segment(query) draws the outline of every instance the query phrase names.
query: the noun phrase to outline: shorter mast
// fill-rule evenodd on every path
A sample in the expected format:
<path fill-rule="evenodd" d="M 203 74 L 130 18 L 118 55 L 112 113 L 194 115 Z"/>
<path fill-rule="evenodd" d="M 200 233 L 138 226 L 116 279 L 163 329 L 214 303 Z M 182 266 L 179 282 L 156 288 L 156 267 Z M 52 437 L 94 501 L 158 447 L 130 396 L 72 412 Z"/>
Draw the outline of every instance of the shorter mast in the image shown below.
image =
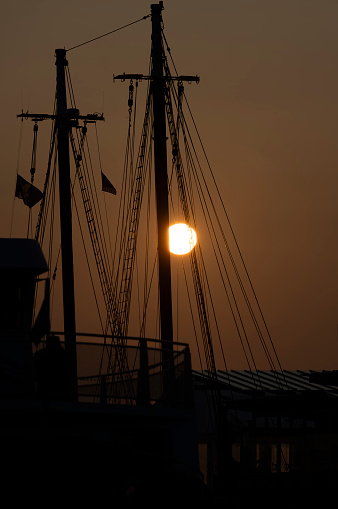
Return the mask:
<path fill-rule="evenodd" d="M 76 339 L 75 303 L 73 250 L 72 239 L 72 215 L 69 142 L 71 125 L 81 120 L 93 122 L 104 119 L 103 115 L 94 114 L 80 115 L 77 109 L 67 109 L 67 103 L 65 69 L 68 65 L 65 49 L 56 49 L 56 95 L 57 109 L 56 114 L 37 114 L 21 113 L 16 117 L 30 119 L 36 122 L 47 119 L 55 120 L 55 127 L 54 134 L 57 138 L 58 163 L 59 171 L 59 191 L 62 267 L 63 304 L 65 346 L 68 364 L 70 383 L 74 389 L 70 396 L 72 400 L 77 400 L 77 362 Z M 40 210 L 37 231 L 39 231 L 41 218 L 41 207 Z M 51 160 L 50 153 L 49 164 Z M 41 206 L 43 207 L 44 199 Z"/>

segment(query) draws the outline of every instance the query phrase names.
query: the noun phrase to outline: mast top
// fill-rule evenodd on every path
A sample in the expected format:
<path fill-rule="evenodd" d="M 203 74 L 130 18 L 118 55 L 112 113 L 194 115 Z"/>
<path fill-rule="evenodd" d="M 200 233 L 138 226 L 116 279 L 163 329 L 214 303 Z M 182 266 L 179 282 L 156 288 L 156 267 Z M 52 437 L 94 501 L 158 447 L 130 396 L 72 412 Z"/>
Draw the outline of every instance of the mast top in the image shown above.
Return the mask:
<path fill-rule="evenodd" d="M 55 49 L 55 54 L 57 58 L 57 59 L 61 59 L 64 58 L 66 62 L 67 62 L 65 58 L 66 56 L 67 50 L 64 48 L 57 48 L 59 49 Z"/>
<path fill-rule="evenodd" d="M 157 4 L 151 4 L 151 9 L 152 11 L 156 9 L 159 9 L 161 12 L 164 8 L 163 5 L 163 1 L 159 1 L 159 3 Z"/>

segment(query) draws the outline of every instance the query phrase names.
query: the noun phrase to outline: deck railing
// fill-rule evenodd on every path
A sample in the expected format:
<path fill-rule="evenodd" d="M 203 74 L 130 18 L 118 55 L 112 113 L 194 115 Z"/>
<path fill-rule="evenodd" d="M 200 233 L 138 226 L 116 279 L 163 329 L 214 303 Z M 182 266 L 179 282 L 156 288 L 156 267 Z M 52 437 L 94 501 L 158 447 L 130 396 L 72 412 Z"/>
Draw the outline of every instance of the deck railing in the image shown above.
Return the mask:
<path fill-rule="evenodd" d="M 79 402 L 86 402 L 102 404 L 139 405 L 158 405 L 191 408 L 193 399 L 190 354 L 189 347 L 182 343 L 167 343 L 150 339 L 133 337 L 123 338 L 91 334 L 77 334 L 76 350 L 77 354 L 77 380 L 69 380 L 67 373 L 67 357 L 63 333 L 56 332 L 36 348 L 25 341 L 11 340 L 1 340 L 0 345 L 2 353 L 10 352 L 10 361 L 7 367 L 8 383 L 0 385 L 0 393 L 7 392 L 9 397 L 25 397 L 39 399 L 62 400 L 75 399 Z M 18 353 L 18 364 L 15 368 L 15 357 Z M 171 353 L 170 357 L 166 353 L 167 348 Z M 170 360 L 162 362 L 162 358 Z"/>

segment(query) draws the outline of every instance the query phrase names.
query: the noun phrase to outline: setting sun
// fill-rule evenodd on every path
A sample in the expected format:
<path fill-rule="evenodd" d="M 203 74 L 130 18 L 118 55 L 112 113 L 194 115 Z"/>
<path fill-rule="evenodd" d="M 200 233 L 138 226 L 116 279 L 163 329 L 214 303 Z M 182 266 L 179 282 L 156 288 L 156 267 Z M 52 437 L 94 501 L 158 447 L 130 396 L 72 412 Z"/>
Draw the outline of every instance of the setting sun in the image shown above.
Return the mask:
<path fill-rule="evenodd" d="M 189 253 L 195 246 L 197 242 L 197 237 L 196 233 L 194 229 L 183 223 L 173 224 L 169 229 L 169 248 L 171 253 L 181 255 Z"/>

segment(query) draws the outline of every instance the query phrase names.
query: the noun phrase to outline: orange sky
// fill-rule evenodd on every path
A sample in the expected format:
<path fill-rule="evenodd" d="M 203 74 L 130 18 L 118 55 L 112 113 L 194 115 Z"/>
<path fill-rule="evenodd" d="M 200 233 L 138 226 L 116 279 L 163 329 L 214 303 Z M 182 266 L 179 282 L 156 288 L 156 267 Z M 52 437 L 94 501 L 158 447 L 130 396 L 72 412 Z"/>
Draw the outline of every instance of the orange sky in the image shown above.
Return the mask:
<path fill-rule="evenodd" d="M 200 75 L 202 83 L 186 87 L 190 104 L 265 317 L 282 365 L 286 369 L 338 369 L 338 291 L 337 270 L 338 240 L 337 101 L 338 79 L 338 1 L 294 0 L 290 2 L 272 2 L 268 0 L 238 0 L 211 2 L 166 0 L 163 16 L 166 36 L 180 74 Z M 17 165 L 20 122 L 15 117 L 22 109 L 45 114 L 52 111 L 55 88 L 54 48 L 73 46 L 149 14 L 150 2 L 134 0 L 128 2 L 72 0 L 58 2 L 13 0 L 2 7 L 1 22 L 2 91 L 0 135 L 2 156 L 0 232 L 3 237 L 9 236 Z M 104 39 L 70 52 L 68 56 L 78 106 L 83 114 L 104 110 L 106 122 L 99 126 L 103 166 L 118 189 L 120 183 L 127 118 L 127 84 L 113 83 L 112 76 L 123 72 L 148 73 L 151 21 L 146 20 Z M 29 180 L 32 126 L 28 121 L 25 125 L 19 168 L 21 174 Z M 44 177 L 49 131 L 41 127 L 36 183 L 42 189 Z M 25 236 L 27 210 L 16 200 L 14 208 L 13 236 Z M 233 369 L 244 367 L 236 348 L 229 339 L 229 359 L 234 352 Z"/>

